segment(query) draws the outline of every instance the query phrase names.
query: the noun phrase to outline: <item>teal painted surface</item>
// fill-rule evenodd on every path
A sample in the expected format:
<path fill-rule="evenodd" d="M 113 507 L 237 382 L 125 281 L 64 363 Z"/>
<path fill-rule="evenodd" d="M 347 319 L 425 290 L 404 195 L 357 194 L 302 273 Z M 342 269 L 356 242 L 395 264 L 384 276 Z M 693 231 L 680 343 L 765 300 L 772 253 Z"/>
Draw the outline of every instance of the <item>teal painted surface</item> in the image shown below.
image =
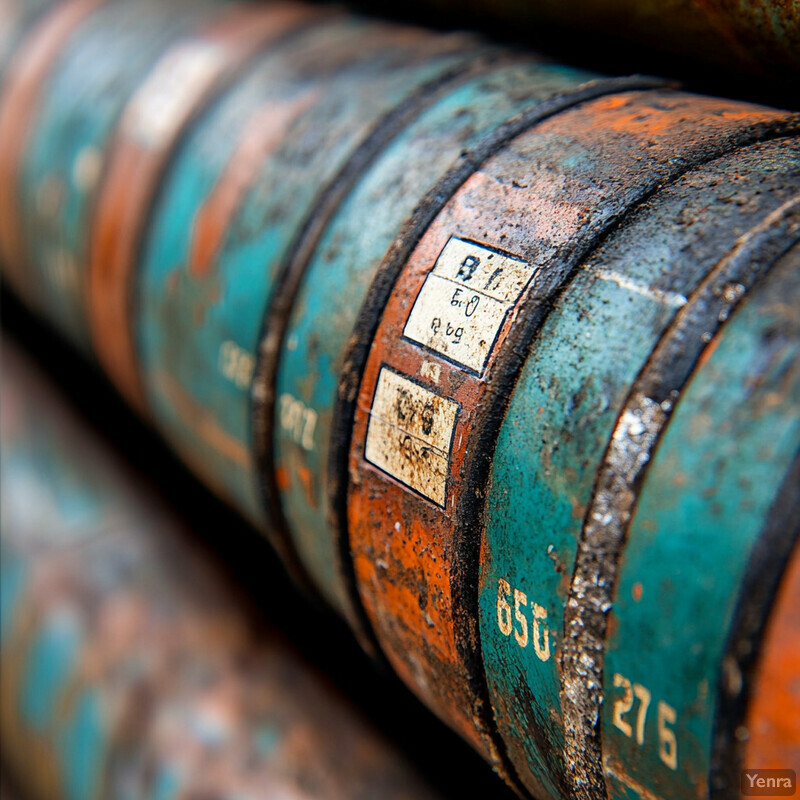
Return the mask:
<path fill-rule="evenodd" d="M 64 778 L 63 789 L 65 800 L 91 800 L 100 796 L 108 733 L 104 728 L 109 718 L 103 712 L 97 692 L 88 687 L 79 694 L 65 725 L 59 732 L 59 745 L 60 764 Z"/>
<path fill-rule="evenodd" d="M 250 385 L 259 335 L 282 260 L 317 197 L 374 124 L 421 85 L 449 70 L 462 58 L 426 37 L 399 37 L 391 27 L 361 21 L 329 22 L 296 37 L 263 61 L 251 76 L 213 109 L 183 147 L 171 167 L 153 216 L 155 220 L 146 242 L 138 294 L 140 321 L 138 343 L 149 401 L 160 426 L 196 468 L 255 521 L 262 519 L 250 454 Z M 210 270 L 203 276 L 193 275 L 188 266 L 193 222 L 232 153 L 248 111 L 264 114 L 272 105 L 278 110 L 307 97 L 310 104 L 258 161 L 247 166 L 256 173 L 251 187 L 237 209 Z M 226 371 L 230 353 L 245 372 Z"/>
<path fill-rule="evenodd" d="M 670 797 L 704 796 L 709 767 L 711 738 L 721 657 L 748 557 L 787 470 L 800 447 L 800 273 L 796 257 L 775 270 L 729 321 L 705 364 L 695 373 L 676 409 L 652 462 L 631 527 L 620 569 L 604 672 L 603 739 L 605 756 L 621 766 L 608 768 L 629 777 L 610 781 L 611 798 L 637 797 L 625 785 L 638 782 Z M 614 726 L 613 713 L 621 691 L 613 686 L 615 673 L 647 688 L 652 699 L 641 745 Z M 677 770 L 670 769 L 658 752 L 672 747 L 660 741 L 656 706 L 666 702 L 676 715 L 669 725 L 677 741 Z M 636 703 L 623 722 L 638 715 L 640 704 Z"/>
<path fill-rule="evenodd" d="M 18 616 L 20 605 L 29 577 L 24 559 L 11 551 L 0 545 L 0 647 L 6 644 L 14 627 L 14 623 Z"/>
<path fill-rule="evenodd" d="M 485 668 L 498 726 L 513 755 L 517 768 L 532 791 L 540 783 L 551 796 L 558 796 L 563 775 L 559 656 L 564 608 L 572 576 L 578 539 L 598 468 L 614 428 L 619 410 L 645 361 L 683 300 L 742 234 L 797 192 L 800 181 L 800 145 L 783 142 L 747 149 L 692 172 L 644 204 L 580 270 L 539 332 L 516 388 L 495 451 L 482 554 L 480 588 L 480 626 Z M 522 622 L 514 618 L 514 589 L 526 595 L 518 604 L 528 630 L 528 642 L 521 648 L 514 631 L 522 635 Z M 534 622 L 534 603 L 547 615 Z M 510 605 L 511 630 L 507 626 L 505 601 Z M 748 203 L 734 202 L 745 195 Z"/>
<path fill-rule="evenodd" d="M 0 8 L 0 92 L 6 71 L 18 47 L 25 41 L 25 37 L 31 32 L 51 7 L 55 5 L 56 0 L 26 0 L 16 3 L 12 1 L 7 3 L 7 7 Z"/>
<path fill-rule="evenodd" d="M 63 699 L 64 690 L 74 678 L 78 664 L 78 652 L 83 639 L 83 627 L 77 615 L 69 609 L 64 609 L 49 617 L 32 642 L 25 660 L 26 668 L 19 697 L 19 709 L 22 722 L 39 734 L 50 730 L 56 719 L 59 701 Z"/>
<path fill-rule="evenodd" d="M 438 99 L 388 145 L 339 208 L 319 244 L 299 290 L 281 353 L 277 386 L 275 461 L 288 475 L 288 487 L 282 494 L 283 508 L 290 522 L 295 544 L 305 566 L 330 602 L 344 612 L 348 605 L 338 568 L 337 544 L 328 519 L 326 487 L 332 414 L 347 341 L 352 331 L 365 296 L 385 252 L 424 195 L 433 188 L 464 151 L 474 147 L 502 123 L 551 96 L 568 90 L 593 77 L 585 73 L 528 63 L 496 68 L 487 75 L 471 78 Z M 303 446 L 280 419 L 286 403 L 295 400 L 317 413 L 312 448 Z"/>
<path fill-rule="evenodd" d="M 18 191 L 31 270 L 31 281 L 37 308 L 85 352 L 90 353 L 87 312 L 85 308 L 89 231 L 93 203 L 96 198 L 103 158 L 124 105 L 171 41 L 188 30 L 208 6 L 183 0 L 167 3 L 145 0 L 135 3 L 112 3 L 92 13 L 73 33 L 46 83 L 32 122 L 32 129 L 20 171 Z"/>
<path fill-rule="evenodd" d="M 182 784 L 180 773 L 176 770 L 166 765 L 160 765 L 155 777 L 150 795 L 151 800 L 171 800 L 177 796 Z"/>

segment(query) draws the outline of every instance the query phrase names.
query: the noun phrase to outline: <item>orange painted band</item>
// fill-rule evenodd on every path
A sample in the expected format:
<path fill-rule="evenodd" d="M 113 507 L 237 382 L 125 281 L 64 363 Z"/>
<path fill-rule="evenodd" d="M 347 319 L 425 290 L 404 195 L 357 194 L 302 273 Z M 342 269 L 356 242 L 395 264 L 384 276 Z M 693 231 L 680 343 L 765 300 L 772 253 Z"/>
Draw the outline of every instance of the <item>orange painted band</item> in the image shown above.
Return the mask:
<path fill-rule="evenodd" d="M 258 7 L 232 7 L 197 36 L 177 42 L 169 49 L 128 104 L 114 138 L 92 226 L 88 286 L 88 312 L 95 354 L 119 390 L 141 412 L 146 407 L 137 362 L 132 308 L 133 277 L 137 264 L 139 244 L 157 187 L 173 149 L 193 117 L 216 92 L 220 91 L 260 47 L 276 40 L 315 13 L 312 8 L 299 4 L 279 3 Z"/>
<path fill-rule="evenodd" d="M 29 301 L 35 301 L 36 287 L 31 284 L 28 267 L 28 258 L 18 194 L 21 168 L 29 138 L 38 108 L 39 99 L 45 83 L 69 38 L 82 21 L 97 8 L 104 4 L 105 0 L 71 0 L 60 5 L 46 15 L 23 44 L 12 60 L 0 96 L 0 222 L 0 258 L 5 278 Z"/>
<path fill-rule="evenodd" d="M 775 113 L 727 101 L 691 98 L 670 92 L 633 92 L 603 97 L 545 120 L 488 161 L 466 181 L 425 232 L 400 273 L 384 311 L 366 365 L 357 402 L 349 462 L 348 523 L 356 580 L 365 611 L 394 670 L 445 720 L 485 754 L 489 744 L 480 723 L 483 700 L 475 689 L 480 675 L 477 617 L 459 588 L 477 580 L 481 535 L 481 511 L 466 515 L 464 509 L 480 509 L 489 487 L 475 485 L 473 475 L 493 454 L 481 449 L 479 438 L 491 408 L 499 409 L 511 387 L 500 376 L 525 349 L 516 337 L 525 314 L 535 314 L 558 287 L 580 241 L 591 242 L 635 197 L 624 192 L 627 185 L 646 186 L 669 174 L 674 155 L 694 153 L 698 140 L 717 142 L 735 130 L 777 119 Z M 485 341 L 476 335 L 472 354 L 464 352 L 472 291 L 456 292 L 460 285 L 473 287 L 480 298 L 475 308 L 490 302 L 492 269 L 483 273 L 481 287 L 470 282 L 470 246 L 476 257 L 512 257 L 535 267 L 532 277 L 509 307 L 485 325 Z M 583 173 L 558 166 L 565 146 L 592 156 Z M 453 242 L 465 243 L 457 261 L 444 270 L 440 261 Z M 616 164 L 619 183 L 600 179 L 599 164 Z M 434 329 L 435 348 L 420 343 L 425 331 Z M 453 320 L 464 314 L 463 332 Z M 443 284 L 436 275 L 457 279 Z M 450 329 L 448 345 L 441 333 Z"/>
<path fill-rule="evenodd" d="M 800 545 L 795 547 L 780 584 L 761 647 L 760 661 L 745 723 L 747 741 L 744 751 L 743 768 L 773 769 L 794 769 L 800 771 L 800 674 Z"/>

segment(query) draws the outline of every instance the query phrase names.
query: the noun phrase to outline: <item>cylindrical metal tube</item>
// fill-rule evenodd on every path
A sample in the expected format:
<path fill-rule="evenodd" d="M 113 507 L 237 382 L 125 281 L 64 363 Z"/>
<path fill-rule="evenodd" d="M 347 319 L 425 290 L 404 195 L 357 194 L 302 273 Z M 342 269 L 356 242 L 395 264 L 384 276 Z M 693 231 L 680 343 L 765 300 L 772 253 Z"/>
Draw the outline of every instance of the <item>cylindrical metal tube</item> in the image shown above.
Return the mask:
<path fill-rule="evenodd" d="M 217 91 L 228 69 L 177 70 L 169 82 L 157 69 L 120 114 L 112 148 L 106 148 L 92 258 L 84 266 L 96 347 L 121 389 L 145 410 L 201 477 L 269 533 L 287 562 L 335 606 L 435 712 L 461 733 L 516 787 L 541 797 L 680 797 L 727 791 L 736 759 L 749 757 L 737 736 L 749 730 L 791 753 L 800 737 L 797 724 L 759 723 L 779 712 L 760 675 L 784 675 L 768 632 L 762 663 L 758 645 L 797 530 L 793 422 L 799 415 L 788 360 L 799 339 L 775 297 L 790 297 L 800 229 L 800 121 L 789 113 L 733 101 L 689 95 L 640 77 L 603 79 L 459 36 L 446 37 L 325 12 L 292 12 L 277 4 L 258 12 L 288 25 L 229 89 Z M 165 142 L 131 166 L 131 118 L 139 128 L 167 130 Z M 755 447 L 766 427 L 785 430 L 772 449 Z M 236 65 L 253 53 L 249 34 L 244 40 Z M 754 594 L 747 588 L 760 577 L 772 590 Z M 706 560 L 683 565 L 696 544 Z M 692 574 L 675 598 L 675 574 Z M 758 560 L 768 540 L 777 557 Z M 717 419 L 713 438 L 700 422 Z"/>
<path fill-rule="evenodd" d="M 4 341 L 1 392 L 2 527 L 0 688 L 4 763 L 36 799 L 90 800 L 97 798 L 257 797 L 414 800 L 438 797 L 410 762 L 276 632 L 258 625 L 231 595 L 231 586 L 193 546 L 178 522 L 69 409 L 53 387 Z"/>
<path fill-rule="evenodd" d="M 221 3 L 183 0 L 165 5 L 145 0 L 130 3 L 99 0 L 67 0 L 41 19 L 8 68 L 0 111 L 0 135 L 6 143 L 0 155 L 0 247 L 8 280 L 27 302 L 50 319 L 87 353 L 92 352 L 87 305 L 90 241 L 100 198 L 108 146 L 127 102 L 153 68 L 153 62 L 182 45 L 181 38 L 219 19 L 225 6 Z M 151 111 L 161 117 L 162 108 Z"/>

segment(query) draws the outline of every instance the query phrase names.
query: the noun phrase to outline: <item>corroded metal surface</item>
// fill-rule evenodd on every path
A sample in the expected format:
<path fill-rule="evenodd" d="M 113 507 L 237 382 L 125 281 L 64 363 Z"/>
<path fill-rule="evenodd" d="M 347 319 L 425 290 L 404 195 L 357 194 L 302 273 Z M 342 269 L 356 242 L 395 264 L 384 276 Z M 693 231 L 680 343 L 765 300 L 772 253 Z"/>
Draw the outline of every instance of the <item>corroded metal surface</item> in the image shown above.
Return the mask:
<path fill-rule="evenodd" d="M 9 268 L 6 272 L 32 306 L 47 316 L 87 353 L 91 350 L 87 310 L 87 289 L 91 227 L 99 199 L 100 180 L 108 145 L 126 102 L 157 61 L 177 39 L 219 12 L 220 4 L 182 0 L 168 4 L 151 1 L 99 3 L 84 0 L 62 4 L 41 20 L 29 46 L 19 52 L 19 80 L 12 69 L 5 91 L 3 118 L 9 126 L 9 149 L 3 149 L 3 210 L 0 238 Z"/>
<path fill-rule="evenodd" d="M 462 65 L 471 40 L 455 36 L 440 40 L 420 31 L 349 19 L 334 19 L 328 14 L 267 56 L 200 124 L 181 150 L 168 174 L 144 246 L 137 298 L 139 351 L 148 400 L 158 421 L 193 463 L 200 464 L 204 475 L 256 519 L 262 518 L 250 450 L 250 396 L 261 323 L 274 300 L 275 285 L 286 250 L 319 196 L 382 116 L 399 104 L 416 101 L 415 95 Z M 312 435 L 312 423 L 300 415 L 298 439 Z M 229 131 L 242 130 L 238 144 Z"/>
<path fill-rule="evenodd" d="M 507 738 L 522 747 L 533 771 L 558 774 L 565 729 L 582 723 L 571 738 L 579 752 L 570 752 L 568 762 L 581 763 L 595 725 L 592 705 L 571 706 L 576 687 L 590 691 L 590 680 L 563 685 L 561 630 L 584 518 L 604 521 L 601 531 L 610 537 L 606 508 L 587 511 L 601 460 L 631 383 L 671 319 L 686 303 L 686 295 L 751 226 L 797 195 L 797 147 L 780 142 L 749 148 L 695 169 L 646 200 L 581 267 L 538 334 L 511 401 L 495 452 L 481 563 L 481 625 L 484 657 L 502 727 L 507 724 Z M 521 620 L 508 627 L 509 607 L 524 617 L 526 627 L 539 636 L 522 647 L 511 629 L 522 630 Z M 595 538 L 585 549 L 587 567 L 605 559 L 608 548 Z M 585 637 L 575 655 L 579 670 L 592 649 Z M 525 733 L 535 724 L 549 735 L 538 741 Z M 615 505 L 625 503 L 630 494 L 615 492 Z M 748 194 L 748 202 L 736 203 L 740 190 Z M 541 701 L 530 703 L 531 693 Z"/>
<path fill-rule="evenodd" d="M 798 269 L 799 248 L 778 263 L 706 349 L 671 418 L 649 468 L 620 561 L 603 673 L 605 701 L 602 708 L 603 761 L 611 797 L 639 795 L 643 785 L 655 796 L 707 796 L 714 718 L 719 709 L 719 695 L 736 695 L 743 690 L 743 678 L 736 657 L 722 657 L 745 568 L 783 478 L 800 450 L 800 366 L 796 306 L 800 276 Z M 797 528 L 782 529 L 779 537 L 791 547 Z M 774 580 L 766 568 L 759 577 L 765 584 Z M 735 735 L 735 731 L 716 731 L 721 736 Z M 797 644 L 789 639 L 785 644 L 791 651 Z"/>
<path fill-rule="evenodd" d="M 167 50 L 129 101 L 123 113 L 107 159 L 92 232 L 88 287 L 89 315 L 93 347 L 102 365 L 127 399 L 142 411 L 144 404 L 132 334 L 133 326 L 131 299 L 139 252 L 139 243 L 164 167 L 189 122 L 235 75 L 258 48 L 265 47 L 311 16 L 310 8 L 299 3 L 277 2 L 260 7 L 231 5 L 190 39 L 180 41 Z"/>
<path fill-rule="evenodd" d="M 446 36 L 280 3 L 260 7 L 175 5 L 170 12 L 118 1 L 79 19 L 49 50 L 30 87 L 6 83 L 0 113 L 23 122 L 3 168 L 12 179 L 3 203 L 19 201 L 20 253 L 41 309 L 99 358 L 131 401 L 146 411 L 194 471 L 271 536 L 282 557 L 348 619 L 368 647 L 382 655 L 423 700 L 476 747 L 513 786 L 538 798 L 725 796 L 760 708 L 775 707 L 757 676 L 780 671 L 769 631 L 776 588 L 789 553 L 797 495 L 792 438 L 798 414 L 789 355 L 798 337 L 777 297 L 791 294 L 797 264 L 785 253 L 800 237 L 800 154 L 797 117 L 767 108 L 681 93 L 642 77 L 604 79 L 458 35 Z M 59 627 L 32 648 L 57 664 L 43 697 L 82 668 L 73 664 L 80 642 Z M 107 77 L 78 82 L 84 54 L 102 45 L 104 30 L 114 31 Z M 686 569 L 707 570 L 675 593 L 696 524 L 706 526 L 705 550 Z M 797 729 L 766 723 L 763 734 L 790 746 Z M 91 736 L 101 715 L 87 699 L 80 725 Z M 764 472 L 755 484 L 737 471 L 747 464 Z M 712 607 L 697 611 L 706 590 L 716 592 Z M 49 701 L 31 699 L 32 720 Z"/>
<path fill-rule="evenodd" d="M 594 86 L 590 75 L 533 63 L 477 67 L 454 86 L 445 86 L 429 99 L 429 108 L 390 141 L 342 201 L 311 253 L 284 331 L 268 322 L 262 359 L 268 379 L 269 349 L 281 345 L 276 364 L 274 422 L 264 433 L 274 431 L 275 453 L 267 450 L 263 468 L 276 472 L 276 487 L 297 548 L 326 594 L 341 606 L 348 602 L 345 593 L 353 588 L 343 583 L 339 536 L 345 525 L 329 499 L 345 489 L 340 469 L 345 469 L 349 432 L 339 427 L 337 446 L 345 448 L 344 454 L 329 444 L 341 401 L 352 407 L 361 367 L 348 352 L 353 336 L 368 346 L 374 326 L 359 311 L 389 245 L 404 234 L 404 226 L 423 196 L 438 189 L 440 180 L 453 172 L 463 180 L 472 170 L 471 149 L 488 140 L 498 146 L 508 134 L 507 121 L 543 117 L 573 102 L 572 91 L 581 97 L 605 91 L 602 81 Z M 315 420 L 314 439 L 305 444 L 299 438 L 286 411 L 291 404 L 310 410 Z M 345 363 L 353 382 L 339 382 Z M 386 284 L 386 275 L 377 279 Z"/>
<path fill-rule="evenodd" d="M 479 570 L 475 559 L 484 499 L 488 491 L 484 470 L 492 454 L 491 430 L 499 423 L 520 356 L 560 282 L 611 223 L 663 182 L 728 149 L 737 139 L 754 141 L 767 134 L 760 110 L 712 101 L 706 106 L 668 92 L 619 94 L 565 111 L 519 137 L 471 176 L 426 231 L 396 283 L 375 337 L 360 390 L 351 452 L 350 539 L 359 591 L 385 651 L 396 670 L 441 714 L 461 714 L 460 730 L 479 724 L 484 700 L 480 693 L 475 585 Z M 498 529 L 486 528 L 481 566 L 484 611 L 483 648 L 495 657 L 485 663 L 503 738 L 528 789 L 536 795 L 567 793 L 559 704 L 560 682 L 556 636 L 551 649 L 545 642 L 550 625 L 558 632 L 564 602 L 558 596 L 562 577 L 553 571 L 552 534 L 568 535 L 563 519 L 548 519 L 545 506 L 537 507 L 536 493 L 547 483 L 533 477 L 530 465 L 520 491 L 510 496 Z M 548 620 L 541 640 L 533 641 L 539 617 L 517 630 L 518 651 L 509 653 L 509 631 L 498 630 L 498 579 L 507 587 L 505 602 Z M 528 413 L 506 416 L 505 427 L 523 429 L 520 451 L 506 456 L 520 462 L 543 461 Z M 445 436 L 435 430 L 435 406 L 427 407 L 427 397 L 445 398 L 454 404 Z M 537 533 L 552 546 L 544 558 L 544 573 L 557 581 L 551 590 L 529 563 L 540 550 Z M 567 406 L 551 398 L 532 399 L 536 393 L 526 385 L 522 396 L 536 407 L 552 405 L 543 421 Z M 563 470 L 553 470 L 555 482 L 584 457 L 579 442 Z M 535 681 L 527 691 L 514 663 L 518 655 Z M 515 516 L 537 514 L 540 534 Z M 403 376 L 406 385 L 389 389 L 385 380 L 394 373 Z M 532 376 L 543 372 L 535 354 L 528 363 Z M 567 570 L 573 565 L 565 545 L 558 550 Z M 540 341 L 555 346 L 561 341 L 542 333 Z M 569 363 L 558 353 L 543 363 Z M 580 517 L 574 521 L 573 546 L 580 531 Z M 535 680 L 536 664 L 548 675 Z M 777 116 L 774 136 L 783 128 Z M 592 342 L 601 361 L 601 346 Z M 575 341 L 574 329 L 564 339 Z"/>
<path fill-rule="evenodd" d="M 192 547 L 176 520 L 141 487 L 136 487 L 115 459 L 61 404 L 53 389 L 4 343 L 2 381 L 2 605 L 0 665 L 3 753 L 16 775 L 41 800 L 108 798 L 330 798 L 334 800 L 432 800 L 436 795 L 396 750 L 274 631 L 254 626 L 231 596 L 230 587 Z"/>

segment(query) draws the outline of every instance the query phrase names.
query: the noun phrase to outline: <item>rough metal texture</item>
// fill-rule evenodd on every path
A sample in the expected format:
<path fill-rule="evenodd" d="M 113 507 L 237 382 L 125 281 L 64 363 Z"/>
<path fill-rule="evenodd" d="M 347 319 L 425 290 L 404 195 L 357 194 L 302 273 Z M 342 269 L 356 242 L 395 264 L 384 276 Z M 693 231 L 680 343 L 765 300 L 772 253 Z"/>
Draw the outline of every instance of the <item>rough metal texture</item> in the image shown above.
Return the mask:
<path fill-rule="evenodd" d="M 64 3 L 42 18 L 12 64 L 6 79 L 1 124 L 8 149 L 3 148 L 3 213 L 0 225 L 0 243 L 7 258 L 9 277 L 30 305 L 45 315 L 84 351 L 91 352 L 87 297 L 91 227 L 97 203 L 108 145 L 127 101 L 162 56 L 181 37 L 220 13 L 220 3 L 199 0 L 178 0 L 167 5 L 151 0 L 106 3 L 79 0 Z"/>
<path fill-rule="evenodd" d="M 436 796 L 407 761 L 274 631 L 255 626 L 233 596 L 232 588 L 192 547 L 180 524 L 142 487 L 137 487 L 112 454 L 68 411 L 52 387 L 4 342 L 2 380 L 2 566 L 1 675 L 3 752 L 15 774 L 38 800 L 90 800 L 102 798 L 256 798 L 356 800 L 432 800 Z"/>
<path fill-rule="evenodd" d="M 108 154 L 93 227 L 88 270 L 89 315 L 94 352 L 123 395 L 141 411 L 145 407 L 137 361 L 131 296 L 138 264 L 140 240 L 164 167 L 192 119 L 229 83 L 258 49 L 269 45 L 312 15 L 311 8 L 298 3 L 276 2 L 260 7 L 231 5 L 189 39 L 181 40 L 165 53 L 125 107 Z"/>
<path fill-rule="evenodd" d="M 655 797 L 707 797 L 714 737 L 741 737 L 739 726 L 720 714 L 726 700 L 747 689 L 757 691 L 741 668 L 745 654 L 728 648 L 738 637 L 736 609 L 753 601 L 748 590 L 754 584 L 747 574 L 752 562 L 761 562 L 759 583 L 774 587 L 798 534 L 796 523 L 771 534 L 770 515 L 784 511 L 776 503 L 800 451 L 800 371 L 796 306 L 800 282 L 797 247 L 790 256 L 782 259 L 756 284 L 702 354 L 678 401 L 649 465 L 620 558 L 604 662 L 602 721 L 603 761 L 611 797 L 623 797 L 645 790 Z M 767 563 L 757 557 L 759 543 L 767 534 L 778 557 Z M 726 797 L 736 790 L 734 786 L 716 784 Z M 796 728 L 783 744 L 799 740 Z M 796 641 L 784 642 L 788 650 L 796 649 Z"/>
<path fill-rule="evenodd" d="M 685 383 L 703 351 L 753 283 L 763 276 L 790 242 L 800 237 L 800 199 L 794 197 L 766 216 L 762 222 L 739 239 L 734 248 L 715 267 L 683 305 L 657 345 L 624 407 L 596 482 L 593 501 L 588 510 L 573 577 L 565 623 L 564 682 L 566 699 L 567 757 L 577 764 L 587 764 L 595 754 L 586 742 L 599 742 L 597 722 L 602 695 L 602 658 L 608 614 L 612 606 L 616 580 L 616 570 L 626 531 L 650 458 Z M 592 779 L 587 779 L 586 797 L 598 790 Z"/>
<path fill-rule="evenodd" d="M 765 135 L 758 110 L 741 106 L 695 105 L 670 92 L 621 94 L 593 101 L 545 120 L 514 140 L 473 174 L 426 230 L 395 285 L 374 338 L 358 398 L 350 464 L 349 529 L 357 583 L 364 605 L 391 664 L 430 705 L 468 735 L 470 724 L 480 731 L 487 708 L 481 683 L 477 619 L 478 548 L 493 434 L 502 422 L 505 403 L 529 341 L 550 306 L 547 300 L 608 226 L 659 185 L 736 145 Z M 477 370 L 463 366 L 465 356 L 453 341 L 445 354 L 441 341 L 421 347 L 408 325 L 455 236 L 478 258 L 492 251 L 526 261 L 532 276 L 517 309 L 512 307 L 499 326 L 484 329 L 494 348 L 487 365 Z M 516 767 L 532 794 L 567 792 L 559 736 L 547 721 L 559 702 L 558 674 L 554 689 L 538 699 L 508 678 L 496 696 L 495 712 L 503 716 L 503 704 L 519 704 L 525 721 L 500 726 Z M 423 442 L 398 396 L 395 418 L 386 418 L 385 370 L 389 369 L 459 406 L 450 441 Z M 391 457 L 370 454 L 369 427 L 391 425 L 400 437 L 411 436 L 426 446 L 406 471 L 392 465 Z M 511 526 L 509 553 L 526 553 L 525 528 Z M 548 768 L 528 765 L 526 754 L 538 749 Z M 430 491 L 442 470 L 447 477 L 444 489 Z M 529 503 L 524 492 L 510 500 L 523 510 Z M 447 318 L 450 296 L 438 300 L 442 316 Z M 390 435 L 383 440 L 386 450 L 402 448 Z M 520 447 L 536 454 L 525 431 Z M 459 312 L 465 326 L 472 326 L 466 307 Z M 424 421 L 424 402 L 415 410 Z"/>
<path fill-rule="evenodd" d="M 690 641 L 684 654 L 669 651 L 675 620 L 647 617 L 665 603 L 641 603 L 641 573 L 672 569 L 668 536 L 662 563 L 641 568 L 650 522 L 628 529 L 643 496 L 660 515 L 699 508 L 691 481 L 661 496 L 648 477 L 666 441 L 679 460 L 682 441 L 701 443 L 682 395 L 694 372 L 705 377 L 732 322 L 748 318 L 748 295 L 797 237 L 798 119 L 781 111 L 672 91 L 649 79 L 601 79 L 456 36 L 449 37 L 280 4 L 207 12 L 148 10 L 118 50 L 107 48 L 109 83 L 79 80 L 83 43 L 99 47 L 107 20 L 137 19 L 135 4 L 119 2 L 70 21 L 28 54 L 34 83 L 6 81 L 0 120 L 13 118 L 2 202 L 11 210 L 19 193 L 21 217 L 5 217 L 4 252 L 27 277 L 43 311 L 86 347 L 89 313 L 98 353 L 131 399 L 149 412 L 193 469 L 273 536 L 285 559 L 333 604 L 426 702 L 484 754 L 506 779 L 535 796 L 684 796 L 725 785 L 724 758 L 745 713 L 755 645 L 770 613 L 771 592 L 744 597 L 753 580 L 769 572 L 774 588 L 784 556 L 752 560 L 752 575 L 734 564 L 715 613 L 702 614 L 709 643 Z M 767 516 L 755 553 L 770 550 L 782 518 L 747 481 L 729 494 L 753 499 L 737 550 L 710 549 L 728 565 L 741 557 Z M 654 577 L 681 620 L 699 594 L 669 596 L 671 580 Z M 762 398 L 769 413 L 792 415 L 792 395 L 781 390 Z M 680 692 L 705 687 L 688 712 L 660 659 L 678 675 Z M 790 485 L 780 458 L 760 486 Z M 89 212 L 100 196 L 88 273 Z M 735 449 L 746 425 L 719 440 Z M 271 45 L 244 70 L 244 62 L 267 40 Z M 685 474 L 708 475 L 702 459 Z M 86 136 L 63 136 L 85 121 Z"/>

